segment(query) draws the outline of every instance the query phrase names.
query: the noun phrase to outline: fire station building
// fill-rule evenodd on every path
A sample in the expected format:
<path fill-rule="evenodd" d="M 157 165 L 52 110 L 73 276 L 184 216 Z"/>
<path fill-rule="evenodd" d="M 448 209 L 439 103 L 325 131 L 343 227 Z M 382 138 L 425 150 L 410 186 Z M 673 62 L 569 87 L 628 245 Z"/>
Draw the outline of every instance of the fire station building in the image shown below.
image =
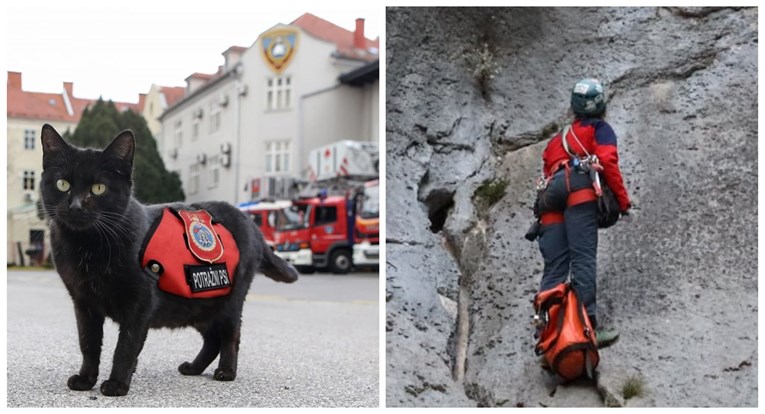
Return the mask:
<path fill-rule="evenodd" d="M 259 35 L 250 47 L 233 46 L 223 52 L 224 63 L 215 74 L 194 73 L 187 78 L 185 96 L 160 116 L 161 132 L 158 136 L 158 148 L 168 169 L 178 173 L 183 183 L 186 201 L 221 200 L 233 203 L 265 198 L 290 198 L 297 193 L 297 184 L 306 181 L 309 151 L 340 140 L 379 142 L 379 39 L 371 40 L 364 37 L 364 19 L 357 19 L 355 32 L 349 31 L 311 14 L 304 14 L 290 24 L 279 24 Z"/>

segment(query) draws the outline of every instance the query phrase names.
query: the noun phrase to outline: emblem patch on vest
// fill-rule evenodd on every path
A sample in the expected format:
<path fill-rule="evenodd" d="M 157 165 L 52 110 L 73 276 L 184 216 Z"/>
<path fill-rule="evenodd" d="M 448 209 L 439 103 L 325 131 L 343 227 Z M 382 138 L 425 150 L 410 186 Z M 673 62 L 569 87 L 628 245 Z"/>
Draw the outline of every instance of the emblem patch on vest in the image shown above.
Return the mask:
<path fill-rule="evenodd" d="M 223 246 L 219 241 L 212 224 L 212 218 L 207 211 L 201 210 L 196 211 L 180 210 L 178 212 L 184 223 L 184 228 L 189 249 L 198 259 L 212 264 L 223 256 Z"/>
<path fill-rule="evenodd" d="M 184 265 L 184 269 L 188 285 L 193 293 L 222 288 L 232 286 L 225 263 L 211 265 Z"/>
<path fill-rule="evenodd" d="M 189 228 L 191 235 L 191 239 L 196 245 L 196 246 L 205 251 L 211 251 L 215 248 L 216 243 L 215 239 L 210 229 L 202 223 L 196 221 L 191 224 Z"/>

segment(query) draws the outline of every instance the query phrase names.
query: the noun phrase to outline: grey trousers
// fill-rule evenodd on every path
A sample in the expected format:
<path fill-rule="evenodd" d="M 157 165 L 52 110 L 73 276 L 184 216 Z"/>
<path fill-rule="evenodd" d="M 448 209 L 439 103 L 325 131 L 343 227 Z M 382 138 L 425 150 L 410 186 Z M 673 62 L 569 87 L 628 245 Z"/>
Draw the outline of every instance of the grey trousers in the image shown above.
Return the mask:
<path fill-rule="evenodd" d="M 564 169 L 555 173 L 540 201 L 541 212 L 562 211 L 564 215 L 564 222 L 545 225 L 540 229 L 539 248 L 544 260 L 544 268 L 540 289 L 544 291 L 566 281 L 567 277 L 571 272 L 572 285 L 585 307 L 593 325 L 596 325 L 596 275 L 598 231 L 596 202 L 587 202 L 566 208 L 566 203 L 569 193 L 567 188 Z M 570 169 L 569 186 L 571 192 L 593 186 L 589 175 Z"/>

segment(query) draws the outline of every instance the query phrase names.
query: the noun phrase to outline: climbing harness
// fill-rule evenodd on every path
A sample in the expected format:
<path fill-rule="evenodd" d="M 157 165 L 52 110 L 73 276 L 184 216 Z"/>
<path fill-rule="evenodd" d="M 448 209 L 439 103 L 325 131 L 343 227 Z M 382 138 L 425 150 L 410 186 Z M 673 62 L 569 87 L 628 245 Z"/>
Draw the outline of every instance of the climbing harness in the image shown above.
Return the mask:
<path fill-rule="evenodd" d="M 539 222 L 543 225 L 563 222 L 563 214 L 559 212 L 540 212 L 539 200 L 544 196 L 544 192 L 556 172 L 564 167 L 565 173 L 566 187 L 569 193 L 567 201 L 567 207 L 593 201 L 597 201 L 598 212 L 597 217 L 599 228 L 608 228 L 617 222 L 620 216 L 620 210 L 615 195 L 601 178 L 603 167 L 597 155 L 589 153 L 574 132 L 573 127 L 569 124 L 564 127 L 561 133 L 562 146 L 571 159 L 560 161 L 550 170 L 554 172 L 548 177 L 541 177 L 536 184 L 537 194 L 537 201 L 535 205 L 535 215 L 540 218 Z M 572 168 L 581 173 L 589 174 L 592 182 L 592 188 L 581 189 L 572 192 L 570 186 L 570 176 Z M 582 156 L 572 152 L 567 141 L 570 134 L 585 154 Z"/>

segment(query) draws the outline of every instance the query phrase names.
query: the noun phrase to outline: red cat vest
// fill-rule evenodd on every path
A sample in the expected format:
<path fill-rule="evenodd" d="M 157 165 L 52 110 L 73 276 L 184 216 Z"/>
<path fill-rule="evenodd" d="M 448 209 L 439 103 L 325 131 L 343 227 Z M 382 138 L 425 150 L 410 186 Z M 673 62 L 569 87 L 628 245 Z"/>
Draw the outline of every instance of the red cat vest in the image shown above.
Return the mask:
<path fill-rule="evenodd" d="M 211 298 L 229 294 L 233 285 L 236 268 L 239 262 L 240 253 L 232 234 L 220 224 L 215 222 L 212 216 L 205 210 L 190 211 L 165 208 L 162 215 L 153 223 L 143 243 L 139 257 L 141 267 L 154 278 L 158 277 L 158 287 L 164 292 L 187 298 Z"/>

